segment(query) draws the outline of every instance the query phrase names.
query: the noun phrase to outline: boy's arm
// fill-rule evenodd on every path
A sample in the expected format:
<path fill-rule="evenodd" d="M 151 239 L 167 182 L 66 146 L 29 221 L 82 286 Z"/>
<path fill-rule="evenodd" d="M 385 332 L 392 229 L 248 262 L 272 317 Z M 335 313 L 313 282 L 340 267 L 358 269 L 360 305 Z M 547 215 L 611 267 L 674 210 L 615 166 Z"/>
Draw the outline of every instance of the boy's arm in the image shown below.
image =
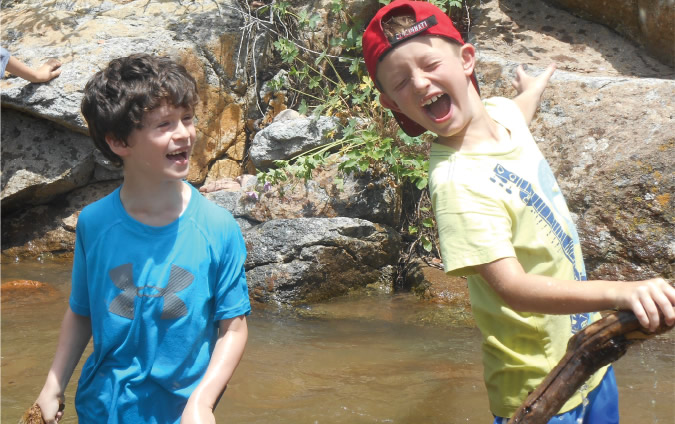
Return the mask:
<path fill-rule="evenodd" d="M 61 62 L 56 59 L 49 59 L 37 69 L 32 69 L 16 58 L 12 56 L 10 57 L 5 69 L 12 74 L 34 83 L 47 82 L 60 75 L 61 71 Z"/>
<path fill-rule="evenodd" d="M 89 317 L 76 314 L 68 307 L 62 322 L 58 344 L 54 359 L 42 390 L 36 402 L 41 407 L 43 418 L 47 424 L 53 424 L 64 415 L 59 407 L 64 401 L 66 387 L 92 335 L 91 322 Z"/>
<path fill-rule="evenodd" d="M 675 323 L 675 289 L 662 278 L 656 278 L 648 280 L 627 282 L 595 280 L 581 282 L 558 279 L 526 273 L 516 258 L 509 257 L 475 267 L 479 273 L 511 308 L 518 311 L 551 314 L 568 314 L 590 312 L 617 308 L 632 310 L 643 326 L 653 331 L 659 326 L 659 309 L 663 314 L 666 324 L 670 326 Z"/>
<path fill-rule="evenodd" d="M 233 318 L 219 321 L 219 336 L 206 371 L 201 381 L 189 398 L 181 418 L 182 424 L 216 423 L 213 411 L 217 402 L 227 385 L 242 357 L 247 340 L 248 334 L 246 319 L 244 315 Z"/>
<path fill-rule="evenodd" d="M 516 71 L 516 76 L 512 83 L 518 94 L 513 100 L 519 107 L 528 125 L 532 120 L 540 103 L 542 94 L 548 83 L 548 82 L 556 68 L 556 64 L 552 63 L 539 75 L 535 77 L 526 74 L 522 65 L 519 65 Z"/>

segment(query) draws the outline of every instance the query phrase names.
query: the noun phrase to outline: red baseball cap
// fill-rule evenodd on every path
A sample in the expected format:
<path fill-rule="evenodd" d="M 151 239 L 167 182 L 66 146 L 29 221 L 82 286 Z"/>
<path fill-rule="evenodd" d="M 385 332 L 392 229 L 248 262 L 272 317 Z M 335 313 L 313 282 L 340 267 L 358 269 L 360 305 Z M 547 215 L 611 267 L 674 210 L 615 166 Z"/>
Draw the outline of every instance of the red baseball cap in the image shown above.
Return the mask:
<path fill-rule="evenodd" d="M 434 5 L 425 1 L 395 0 L 379 10 L 370 22 L 363 35 L 362 43 L 363 49 L 363 54 L 369 74 L 377 88 L 382 91 L 381 87 L 376 78 L 377 66 L 384 56 L 392 50 L 398 44 L 418 35 L 435 35 L 451 39 L 463 45 L 464 41 L 447 14 Z M 390 38 L 385 35 L 382 26 L 382 21 L 387 17 L 406 15 L 414 16 L 416 23 Z M 419 136 L 427 130 L 400 112 L 392 111 L 401 128 L 410 136 Z M 472 81 L 477 91 L 479 90 L 475 72 L 472 76 Z"/>

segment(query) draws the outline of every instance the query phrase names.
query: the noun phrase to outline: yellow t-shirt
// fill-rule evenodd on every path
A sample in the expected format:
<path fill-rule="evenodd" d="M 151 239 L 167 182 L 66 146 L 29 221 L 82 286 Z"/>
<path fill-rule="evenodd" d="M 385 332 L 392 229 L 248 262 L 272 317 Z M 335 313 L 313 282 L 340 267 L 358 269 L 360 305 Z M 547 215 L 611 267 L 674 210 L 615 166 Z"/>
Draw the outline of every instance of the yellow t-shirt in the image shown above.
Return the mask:
<path fill-rule="evenodd" d="M 569 337 L 598 318 L 600 314 L 551 315 L 517 312 L 509 308 L 487 282 L 476 273 L 474 266 L 492 262 L 503 257 L 516 257 L 526 272 L 570 280 L 587 280 L 577 232 L 566 203 L 550 168 L 533 139 L 522 114 L 514 102 L 504 98 L 491 98 L 483 102 L 490 116 L 509 131 L 511 140 L 502 144 L 500 150 L 487 153 L 463 153 L 436 143 L 431 148 L 429 168 L 429 184 L 432 202 L 438 226 L 441 250 L 445 271 L 450 275 L 467 275 L 473 314 L 483 336 L 483 352 L 484 374 L 492 414 L 509 418 L 564 355 Z M 588 380 L 586 393 L 599 385 L 605 371 L 604 367 Z M 582 393 L 577 393 L 563 406 L 560 413 L 573 409 L 582 402 Z"/>

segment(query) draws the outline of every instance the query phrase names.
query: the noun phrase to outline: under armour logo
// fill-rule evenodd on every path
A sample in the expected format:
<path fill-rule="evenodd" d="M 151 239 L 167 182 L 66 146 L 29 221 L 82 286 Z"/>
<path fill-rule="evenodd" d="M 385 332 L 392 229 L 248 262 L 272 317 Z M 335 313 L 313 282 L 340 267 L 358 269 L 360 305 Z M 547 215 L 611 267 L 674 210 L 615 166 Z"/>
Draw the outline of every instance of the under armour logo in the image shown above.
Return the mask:
<path fill-rule="evenodd" d="M 133 280 L 132 264 L 128 263 L 117 267 L 109 271 L 109 275 L 116 287 L 124 291 L 111 302 L 109 307 L 109 311 L 114 314 L 130 319 L 134 319 L 134 299 L 137 297 L 164 297 L 164 304 L 161 319 L 175 319 L 187 315 L 187 308 L 185 304 L 176 294 L 190 285 L 194 279 L 193 275 L 187 271 L 177 266 L 172 265 L 168 283 L 166 287 L 162 288 L 150 285 L 142 287 L 136 287 Z"/>

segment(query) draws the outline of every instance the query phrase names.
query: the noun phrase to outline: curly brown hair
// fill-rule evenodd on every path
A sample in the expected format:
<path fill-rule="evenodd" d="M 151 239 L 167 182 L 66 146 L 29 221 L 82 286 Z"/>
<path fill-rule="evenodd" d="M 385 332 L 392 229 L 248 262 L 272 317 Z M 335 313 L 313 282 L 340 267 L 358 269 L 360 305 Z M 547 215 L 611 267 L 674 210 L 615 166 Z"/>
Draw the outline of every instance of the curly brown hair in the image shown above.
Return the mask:
<path fill-rule="evenodd" d="M 125 57 L 114 59 L 102 70 L 96 73 L 86 84 L 81 105 L 81 111 L 88 125 L 89 133 L 99 151 L 116 166 L 122 166 L 122 159 L 111 150 L 106 141 L 106 136 L 110 136 L 125 143 L 132 130 L 142 128 L 142 120 L 145 113 L 154 109 L 165 102 L 177 107 L 184 107 L 194 110 L 199 100 L 196 81 L 184 67 L 168 57 L 145 54 L 136 54 Z"/>

